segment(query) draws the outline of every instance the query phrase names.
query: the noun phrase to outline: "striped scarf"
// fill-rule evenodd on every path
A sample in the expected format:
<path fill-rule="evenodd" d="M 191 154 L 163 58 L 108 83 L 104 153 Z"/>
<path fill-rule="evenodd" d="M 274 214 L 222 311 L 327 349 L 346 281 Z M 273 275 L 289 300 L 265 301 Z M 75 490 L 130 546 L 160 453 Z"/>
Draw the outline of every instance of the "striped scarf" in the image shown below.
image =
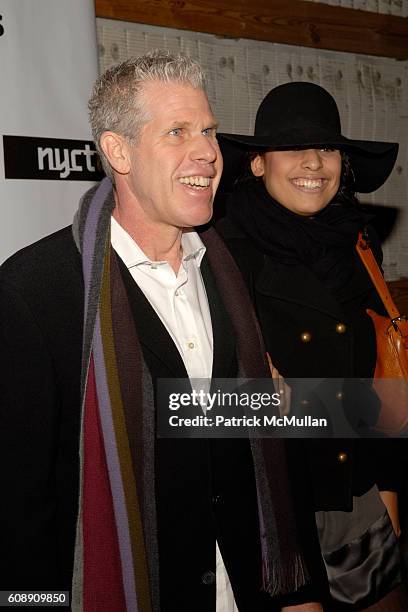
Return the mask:
<path fill-rule="evenodd" d="M 118 266 L 110 245 L 110 218 L 115 205 L 111 182 L 105 178 L 98 186 L 91 189 L 83 196 L 73 224 L 74 238 L 82 257 L 85 292 L 84 330 L 81 389 L 82 407 L 80 451 L 80 486 L 73 583 L 72 609 L 76 612 L 98 612 L 104 609 L 114 612 L 159 612 L 159 567 L 154 483 L 154 398 L 152 381 L 143 357 L 127 296 Z M 262 588 L 274 596 L 294 591 L 305 584 L 308 575 L 297 547 L 294 515 L 288 488 L 283 442 L 275 439 L 252 439 L 251 444 L 257 489 L 264 583 Z M 258 325 L 241 278 L 225 246 L 212 228 L 201 234 L 220 295 L 235 330 L 240 377 L 267 378 L 268 371 Z"/>

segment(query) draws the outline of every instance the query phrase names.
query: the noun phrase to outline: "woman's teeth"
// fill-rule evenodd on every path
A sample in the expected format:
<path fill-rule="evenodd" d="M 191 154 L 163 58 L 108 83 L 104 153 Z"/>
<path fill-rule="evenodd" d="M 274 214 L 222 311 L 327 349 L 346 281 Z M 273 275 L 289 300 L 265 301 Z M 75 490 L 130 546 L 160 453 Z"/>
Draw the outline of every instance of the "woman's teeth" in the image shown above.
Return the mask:
<path fill-rule="evenodd" d="M 312 190 L 321 188 L 322 187 L 324 183 L 324 179 L 307 179 L 299 178 L 297 179 L 292 179 L 292 183 L 297 187 L 299 187 Z"/>

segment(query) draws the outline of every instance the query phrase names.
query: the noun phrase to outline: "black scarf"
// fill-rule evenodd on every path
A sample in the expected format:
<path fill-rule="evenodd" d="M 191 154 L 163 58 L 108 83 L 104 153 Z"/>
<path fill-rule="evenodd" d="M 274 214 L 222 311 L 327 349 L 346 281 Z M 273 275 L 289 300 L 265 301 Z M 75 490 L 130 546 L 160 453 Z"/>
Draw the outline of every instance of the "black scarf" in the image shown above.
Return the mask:
<path fill-rule="evenodd" d="M 355 264 L 355 245 L 357 241 L 358 233 L 371 217 L 354 205 L 345 205 L 333 200 L 330 204 L 313 216 L 303 216 L 292 212 L 270 196 L 266 189 L 262 180 L 253 179 L 238 184 L 227 201 L 227 215 L 255 244 L 258 250 L 275 260 L 286 265 L 304 265 L 311 269 L 327 289 L 336 295 L 341 294 L 353 275 Z"/>

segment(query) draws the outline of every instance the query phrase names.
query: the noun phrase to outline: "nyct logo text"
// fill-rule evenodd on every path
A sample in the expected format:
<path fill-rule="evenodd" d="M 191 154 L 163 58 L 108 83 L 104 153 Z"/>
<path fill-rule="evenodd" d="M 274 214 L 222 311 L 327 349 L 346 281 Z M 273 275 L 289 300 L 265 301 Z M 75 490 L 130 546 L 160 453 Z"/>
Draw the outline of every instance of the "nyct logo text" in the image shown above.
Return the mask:
<path fill-rule="evenodd" d="M 83 149 L 74 149 L 70 150 L 66 148 L 61 150 L 60 148 L 42 147 L 37 147 L 38 161 L 38 169 L 41 171 L 58 171 L 61 179 L 67 178 L 71 172 L 82 172 L 86 170 L 89 172 L 96 172 L 96 166 L 91 162 L 96 155 L 96 151 L 91 149 L 90 145 L 86 144 Z"/>

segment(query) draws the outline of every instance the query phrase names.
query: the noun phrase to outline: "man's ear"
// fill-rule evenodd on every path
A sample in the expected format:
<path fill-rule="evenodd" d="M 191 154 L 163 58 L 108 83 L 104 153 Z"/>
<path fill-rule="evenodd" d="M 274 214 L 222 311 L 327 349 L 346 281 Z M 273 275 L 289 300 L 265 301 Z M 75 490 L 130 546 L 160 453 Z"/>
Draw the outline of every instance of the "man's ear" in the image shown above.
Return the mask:
<path fill-rule="evenodd" d="M 100 136 L 100 146 L 111 166 L 117 173 L 124 175 L 129 173 L 130 169 L 130 162 L 129 147 L 127 141 L 120 135 L 114 132 L 106 131 Z"/>
<path fill-rule="evenodd" d="M 258 177 L 262 177 L 264 174 L 264 160 L 263 155 L 259 154 L 258 154 L 252 159 L 251 164 L 251 169 L 254 176 Z"/>

